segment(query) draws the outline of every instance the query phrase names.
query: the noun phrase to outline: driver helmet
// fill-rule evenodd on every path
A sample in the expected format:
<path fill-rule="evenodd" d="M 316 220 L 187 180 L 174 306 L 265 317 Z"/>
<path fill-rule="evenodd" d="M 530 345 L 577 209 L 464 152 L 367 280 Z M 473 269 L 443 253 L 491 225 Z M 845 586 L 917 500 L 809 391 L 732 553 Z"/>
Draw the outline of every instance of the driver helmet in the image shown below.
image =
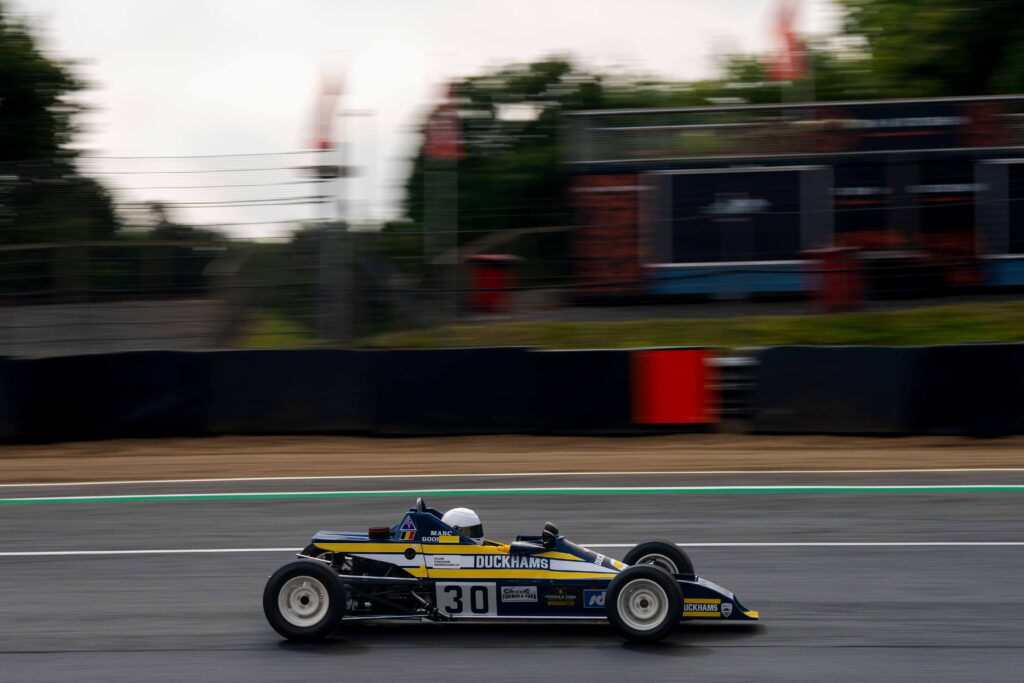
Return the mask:
<path fill-rule="evenodd" d="M 473 510 L 462 507 L 458 507 L 449 510 L 442 516 L 442 522 L 474 540 L 478 544 L 482 544 L 484 535 L 482 524 L 479 517 Z"/>

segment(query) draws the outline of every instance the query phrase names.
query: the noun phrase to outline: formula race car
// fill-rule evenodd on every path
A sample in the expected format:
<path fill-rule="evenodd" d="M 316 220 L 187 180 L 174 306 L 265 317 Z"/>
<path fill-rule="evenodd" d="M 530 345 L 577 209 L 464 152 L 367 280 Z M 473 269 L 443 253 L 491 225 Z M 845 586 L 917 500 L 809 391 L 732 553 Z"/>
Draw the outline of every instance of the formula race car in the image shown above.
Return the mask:
<path fill-rule="evenodd" d="M 442 514 L 419 499 L 394 527 L 370 528 L 367 533 L 319 531 L 296 560 L 278 569 L 268 580 L 263 595 L 264 612 L 271 626 L 286 639 L 304 641 L 322 640 L 346 622 L 405 619 L 444 621 L 471 619 L 556 621 L 567 620 L 606 620 L 625 638 L 632 641 L 655 641 L 665 637 L 681 620 L 700 619 L 756 621 L 759 614 L 744 607 L 733 593 L 695 574 L 688 556 L 673 544 L 653 540 L 636 545 L 620 562 L 570 542 L 549 522 L 539 536 L 520 536 L 510 544 L 474 539 L 468 533 L 442 521 Z"/>

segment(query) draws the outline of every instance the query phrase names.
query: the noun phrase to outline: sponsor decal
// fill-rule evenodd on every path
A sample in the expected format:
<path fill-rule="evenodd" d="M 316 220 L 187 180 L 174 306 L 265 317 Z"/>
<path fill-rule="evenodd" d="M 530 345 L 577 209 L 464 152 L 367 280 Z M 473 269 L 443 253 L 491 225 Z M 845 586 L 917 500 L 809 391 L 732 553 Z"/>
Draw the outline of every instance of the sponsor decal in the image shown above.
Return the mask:
<path fill-rule="evenodd" d="M 546 570 L 550 568 L 550 560 L 546 558 L 527 556 L 485 555 L 476 555 L 474 558 L 474 567 L 478 569 L 537 569 Z"/>
<path fill-rule="evenodd" d="M 720 617 L 720 599 L 684 599 L 684 606 L 683 617 Z"/>
<path fill-rule="evenodd" d="M 417 530 L 410 516 L 406 516 L 400 528 L 400 540 L 407 541 L 413 541 Z"/>
<path fill-rule="evenodd" d="M 721 604 L 721 614 L 723 618 L 727 618 L 731 616 L 733 609 L 732 603 L 725 602 Z"/>
<path fill-rule="evenodd" d="M 517 602 L 537 602 L 537 586 L 503 586 L 501 589 L 501 601 L 510 603 Z"/>
<path fill-rule="evenodd" d="M 432 555 L 432 569 L 461 569 L 461 557 L 457 555 L 452 556 L 448 555 Z"/>
<path fill-rule="evenodd" d="M 605 608 L 605 590 L 584 590 L 584 608 Z"/>
<path fill-rule="evenodd" d="M 542 595 L 542 600 L 546 606 L 555 607 L 577 607 L 581 604 L 582 598 L 581 592 L 578 588 L 560 587 L 546 589 Z"/>
<path fill-rule="evenodd" d="M 606 560 L 605 556 L 601 554 L 597 554 L 597 555 L 593 563 L 600 566 L 603 566 L 604 561 Z"/>

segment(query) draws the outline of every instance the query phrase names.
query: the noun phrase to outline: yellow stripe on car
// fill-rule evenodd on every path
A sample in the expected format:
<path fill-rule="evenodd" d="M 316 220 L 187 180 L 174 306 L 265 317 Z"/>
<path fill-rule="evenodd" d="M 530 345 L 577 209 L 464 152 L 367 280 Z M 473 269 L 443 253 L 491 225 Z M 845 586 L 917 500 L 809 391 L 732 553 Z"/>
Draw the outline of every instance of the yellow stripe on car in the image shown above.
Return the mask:
<path fill-rule="evenodd" d="M 599 579 L 611 580 L 616 575 L 609 573 L 576 572 L 541 570 L 498 570 L 476 569 L 429 569 L 430 578 L 475 579 L 482 579 L 486 578 L 501 579 Z"/>
<path fill-rule="evenodd" d="M 684 600 L 684 606 L 683 617 L 712 618 L 717 618 L 721 617 L 720 608 L 721 600 L 708 598 L 688 598 Z M 715 605 L 715 610 L 703 610 L 687 609 L 687 607 L 693 607 L 697 605 Z"/>
<path fill-rule="evenodd" d="M 426 554 L 463 555 L 489 555 L 510 556 L 510 549 L 508 545 L 501 546 L 497 545 L 491 546 L 460 545 L 456 547 L 449 546 L 441 548 L 435 545 L 424 544 L 422 551 Z M 547 551 L 526 555 L 522 557 L 539 557 L 553 559 L 562 559 L 572 561 L 586 562 L 583 558 L 567 553 L 556 551 Z"/>

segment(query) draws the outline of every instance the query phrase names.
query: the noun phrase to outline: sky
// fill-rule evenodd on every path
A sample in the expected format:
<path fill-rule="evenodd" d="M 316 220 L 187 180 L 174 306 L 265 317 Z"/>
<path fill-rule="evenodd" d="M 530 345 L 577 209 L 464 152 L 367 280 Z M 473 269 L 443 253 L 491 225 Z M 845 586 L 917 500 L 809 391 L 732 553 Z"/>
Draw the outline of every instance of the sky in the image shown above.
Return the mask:
<path fill-rule="evenodd" d="M 775 0 L 333 0 L 7 0 L 12 10 L 30 21 L 48 54 L 73 61 L 90 89 L 81 97 L 90 109 L 77 145 L 87 152 L 84 169 L 104 179 L 121 202 L 160 200 L 186 204 L 178 217 L 185 222 L 234 224 L 229 230 L 238 237 L 268 237 L 286 232 L 289 220 L 318 218 L 318 208 L 299 199 L 318 192 L 295 167 L 311 164 L 312 154 L 271 155 L 308 149 L 312 143 L 313 113 L 324 72 L 342 76 L 341 125 L 354 177 L 328 190 L 343 193 L 348 217 L 367 222 L 397 217 L 408 161 L 419 144 L 417 128 L 446 80 L 478 73 L 497 65 L 566 53 L 588 68 L 622 67 L 680 81 L 713 75 L 715 54 L 737 51 L 763 53 L 771 48 Z M 803 0 L 797 25 L 803 33 L 823 34 L 835 29 L 836 15 L 830 0 Z M 213 156 L 201 159 L 134 159 L 192 155 Z"/>

